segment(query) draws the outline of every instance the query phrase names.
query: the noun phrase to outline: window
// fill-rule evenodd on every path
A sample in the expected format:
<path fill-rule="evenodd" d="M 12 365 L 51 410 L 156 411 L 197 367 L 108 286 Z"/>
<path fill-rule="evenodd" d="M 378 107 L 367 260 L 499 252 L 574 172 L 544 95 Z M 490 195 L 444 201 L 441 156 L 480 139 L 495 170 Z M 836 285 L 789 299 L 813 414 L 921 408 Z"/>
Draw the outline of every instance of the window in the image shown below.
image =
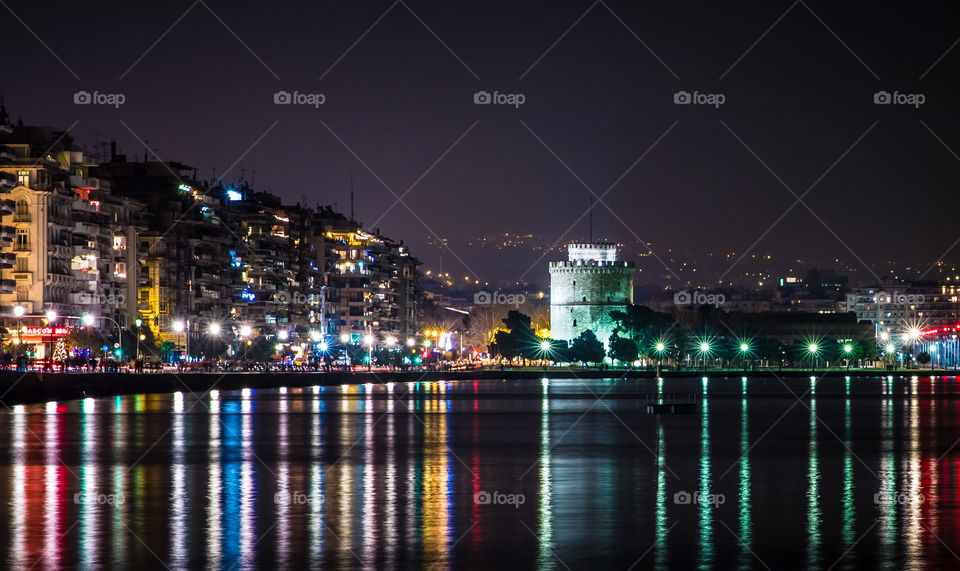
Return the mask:
<path fill-rule="evenodd" d="M 18 185 L 23 186 L 29 187 L 30 175 L 29 171 L 23 170 L 17 171 Z"/>
<path fill-rule="evenodd" d="M 21 251 L 29 250 L 29 229 L 18 229 L 16 234 L 15 247 L 14 249 Z"/>
<path fill-rule="evenodd" d="M 113 236 L 113 249 L 125 249 L 126 245 L 125 236 Z"/>
<path fill-rule="evenodd" d="M 16 259 L 15 272 L 25 272 L 29 271 L 28 258 L 24 257 L 19 257 Z"/>
<path fill-rule="evenodd" d="M 126 278 L 127 274 L 127 264 L 124 262 L 117 262 L 115 268 L 114 275 L 119 278 Z"/>
<path fill-rule="evenodd" d="M 24 199 L 20 199 L 16 201 L 14 220 L 16 222 L 29 222 L 31 218 L 30 215 L 30 209 L 28 201 Z"/>
<path fill-rule="evenodd" d="M 573 321 L 573 326 L 576 327 L 577 325 L 577 321 L 575 318 Z"/>

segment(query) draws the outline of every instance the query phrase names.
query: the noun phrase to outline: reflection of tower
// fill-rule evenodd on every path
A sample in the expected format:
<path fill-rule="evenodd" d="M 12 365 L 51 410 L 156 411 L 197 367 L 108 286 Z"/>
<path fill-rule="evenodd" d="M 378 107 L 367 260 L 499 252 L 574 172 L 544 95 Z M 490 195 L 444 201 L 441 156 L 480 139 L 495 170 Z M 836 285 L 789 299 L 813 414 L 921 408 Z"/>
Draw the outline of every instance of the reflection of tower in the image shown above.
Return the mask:
<path fill-rule="evenodd" d="M 600 341 L 607 345 L 615 324 L 610 316 L 611 311 L 624 310 L 627 305 L 633 303 L 633 277 L 635 269 L 633 262 L 617 261 L 617 245 L 598 243 L 570 243 L 568 247 L 568 261 L 550 262 L 551 290 L 551 337 L 557 339 L 572 340 L 588 329 L 592 330 Z"/>

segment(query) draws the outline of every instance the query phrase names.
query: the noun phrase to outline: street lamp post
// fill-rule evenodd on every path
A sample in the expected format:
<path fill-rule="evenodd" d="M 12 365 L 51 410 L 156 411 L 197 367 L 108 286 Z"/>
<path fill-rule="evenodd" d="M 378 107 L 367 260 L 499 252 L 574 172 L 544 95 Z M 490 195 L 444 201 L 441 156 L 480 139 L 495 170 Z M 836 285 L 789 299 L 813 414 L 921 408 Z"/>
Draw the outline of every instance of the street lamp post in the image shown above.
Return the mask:
<path fill-rule="evenodd" d="M 50 328 L 50 350 L 48 354 L 45 346 L 45 355 L 47 363 L 47 366 L 52 372 L 53 368 L 52 354 L 53 348 L 53 325 L 57 318 L 57 313 L 52 309 L 48 309 L 45 314 L 46 319 Z"/>
<path fill-rule="evenodd" d="M 812 360 L 812 364 L 811 373 L 815 372 L 815 369 L 817 361 L 819 348 L 816 343 L 810 343 L 807 348 L 807 349 L 811 356 Z"/>
<path fill-rule="evenodd" d="M 185 330 L 185 326 L 184 321 L 180 320 L 175 320 L 172 325 L 173 329 L 177 334 L 177 349 L 178 363 L 182 361 L 180 337 Z"/>

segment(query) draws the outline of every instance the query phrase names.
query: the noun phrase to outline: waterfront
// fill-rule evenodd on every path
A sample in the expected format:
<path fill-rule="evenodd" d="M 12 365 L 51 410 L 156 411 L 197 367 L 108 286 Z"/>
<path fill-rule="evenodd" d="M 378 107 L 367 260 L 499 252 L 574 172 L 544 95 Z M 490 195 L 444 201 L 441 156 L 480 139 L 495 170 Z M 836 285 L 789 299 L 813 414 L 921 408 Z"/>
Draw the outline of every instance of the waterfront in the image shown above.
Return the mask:
<path fill-rule="evenodd" d="M 960 491 L 956 444 L 960 417 L 958 377 L 702 379 L 698 376 L 671 380 L 493 380 L 404 383 L 136 395 L 15 406 L 0 415 L 3 486 L 0 490 L 0 558 L 8 568 L 133 567 L 289 568 L 294 567 L 384 568 L 401 567 L 466 568 L 689 568 L 952 569 L 960 565 Z M 660 391 L 699 403 L 695 414 L 658 416 L 645 414 L 646 396 Z"/>

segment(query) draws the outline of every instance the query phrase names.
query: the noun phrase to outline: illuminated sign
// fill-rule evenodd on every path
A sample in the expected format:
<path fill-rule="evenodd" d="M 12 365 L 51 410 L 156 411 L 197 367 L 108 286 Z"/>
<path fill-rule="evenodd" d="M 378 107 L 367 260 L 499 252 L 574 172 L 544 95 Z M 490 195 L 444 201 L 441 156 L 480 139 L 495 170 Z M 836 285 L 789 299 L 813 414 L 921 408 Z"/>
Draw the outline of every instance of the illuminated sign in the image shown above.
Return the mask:
<path fill-rule="evenodd" d="M 70 331 L 68 327 L 62 326 L 57 326 L 53 327 L 47 326 L 33 326 L 29 327 L 25 326 L 22 330 L 23 335 L 49 336 L 64 336 L 68 335 Z"/>

